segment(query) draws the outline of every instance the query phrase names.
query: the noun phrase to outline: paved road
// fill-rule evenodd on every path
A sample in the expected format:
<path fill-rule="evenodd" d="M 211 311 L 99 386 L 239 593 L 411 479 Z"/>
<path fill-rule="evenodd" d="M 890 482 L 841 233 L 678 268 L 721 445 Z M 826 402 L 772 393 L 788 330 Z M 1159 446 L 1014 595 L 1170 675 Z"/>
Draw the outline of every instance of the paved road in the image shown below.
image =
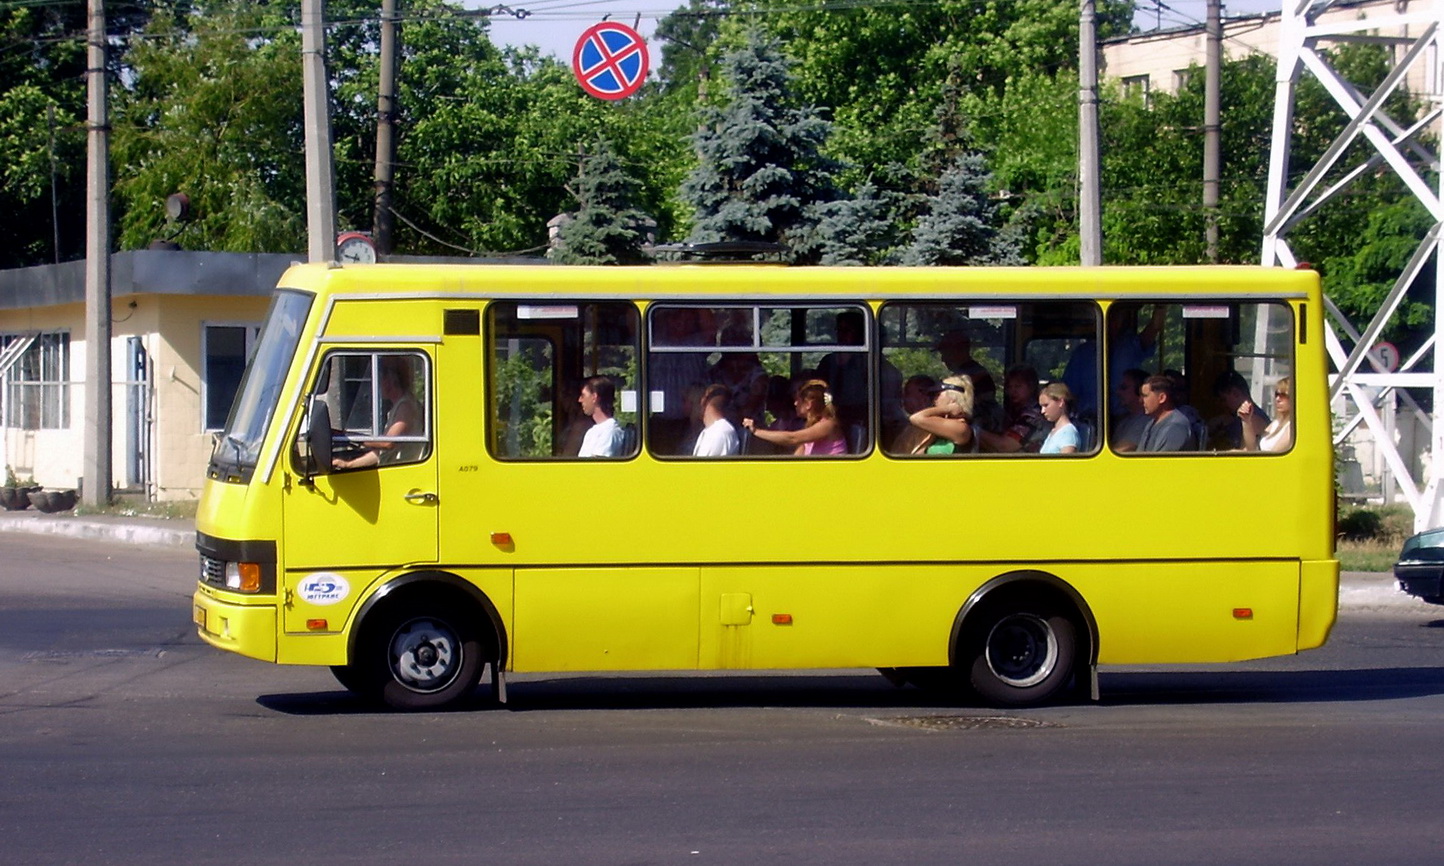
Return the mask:
<path fill-rule="evenodd" d="M 509 708 L 413 715 L 374 712 L 338 690 L 325 670 L 280 668 L 216 652 L 196 641 L 187 622 L 194 557 L 185 550 L 4 533 L 0 601 L 0 861 L 4 863 L 563 863 L 988 863 L 1001 861 L 1091 863 L 1434 863 L 1444 843 L 1437 806 L 1444 730 L 1444 611 L 1390 593 L 1385 580 L 1360 576 L 1347 583 L 1345 612 L 1328 648 L 1299 656 L 1242 665 L 1104 672 L 1101 703 L 1001 714 L 948 705 L 860 670 L 777 676 L 527 677 L 514 681 Z"/>

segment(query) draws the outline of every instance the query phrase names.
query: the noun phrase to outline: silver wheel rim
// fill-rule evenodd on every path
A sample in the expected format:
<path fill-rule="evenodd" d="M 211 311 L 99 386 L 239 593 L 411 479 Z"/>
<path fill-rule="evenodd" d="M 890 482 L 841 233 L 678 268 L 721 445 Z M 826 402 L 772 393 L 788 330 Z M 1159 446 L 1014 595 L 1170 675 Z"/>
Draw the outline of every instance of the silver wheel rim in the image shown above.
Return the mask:
<path fill-rule="evenodd" d="M 428 618 L 420 618 L 407 621 L 395 631 L 389 646 L 390 669 L 396 681 L 407 688 L 419 692 L 435 692 L 449 685 L 460 669 L 461 659 L 460 641 L 456 633 L 443 623 Z"/>
<path fill-rule="evenodd" d="M 1057 665 L 1059 650 L 1057 636 L 1046 620 L 1034 614 L 1010 614 L 997 622 L 989 632 L 985 645 L 985 658 L 989 668 L 1000 681 L 1014 688 L 1026 688 L 1039 684 L 1051 674 Z"/>

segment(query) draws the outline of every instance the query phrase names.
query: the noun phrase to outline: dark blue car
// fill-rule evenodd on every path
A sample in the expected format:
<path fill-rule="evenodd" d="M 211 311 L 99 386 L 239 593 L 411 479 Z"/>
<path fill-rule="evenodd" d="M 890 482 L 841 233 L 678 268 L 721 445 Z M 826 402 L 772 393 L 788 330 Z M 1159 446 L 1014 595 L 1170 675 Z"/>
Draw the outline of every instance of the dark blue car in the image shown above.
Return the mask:
<path fill-rule="evenodd" d="M 1404 592 L 1435 604 L 1444 604 L 1444 567 L 1444 527 L 1419 533 L 1406 540 L 1393 570 L 1400 587 Z"/>

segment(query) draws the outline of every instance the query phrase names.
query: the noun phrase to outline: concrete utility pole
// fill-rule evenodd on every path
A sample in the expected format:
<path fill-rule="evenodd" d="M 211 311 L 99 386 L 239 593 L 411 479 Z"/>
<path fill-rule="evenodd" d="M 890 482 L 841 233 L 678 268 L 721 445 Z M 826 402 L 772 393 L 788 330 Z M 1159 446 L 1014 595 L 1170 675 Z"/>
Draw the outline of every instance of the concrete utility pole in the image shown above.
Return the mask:
<path fill-rule="evenodd" d="M 1099 266 L 1102 262 L 1100 164 L 1098 133 L 1096 28 L 1094 0 L 1080 0 L 1079 97 L 1079 187 L 1080 262 L 1084 266 Z"/>
<path fill-rule="evenodd" d="M 1218 262 L 1218 222 L 1219 184 L 1221 170 L 1220 155 L 1221 109 L 1221 45 L 1222 41 L 1221 0 L 1207 0 L 1206 35 L 1203 200 L 1205 211 L 1205 238 L 1207 259 L 1211 263 Z"/>
<path fill-rule="evenodd" d="M 377 134 L 374 179 L 375 198 L 373 220 L 373 241 L 379 255 L 389 255 L 393 250 L 394 217 L 391 210 L 394 169 L 394 155 L 397 28 L 396 0 L 383 0 L 381 11 Z"/>
<path fill-rule="evenodd" d="M 335 201 L 329 105 L 329 89 L 325 66 L 325 46 L 323 0 L 302 0 L 303 94 L 305 133 L 307 201 L 308 257 L 311 262 L 333 261 L 335 254 Z"/>
<path fill-rule="evenodd" d="M 83 449 L 82 502 L 90 506 L 109 505 L 112 492 L 112 411 L 110 347 L 111 339 L 111 310 L 108 143 L 106 22 L 103 0 L 88 0 L 88 59 L 87 78 L 88 100 L 87 222 L 85 281 L 86 312 L 85 339 L 86 350 L 85 407 Z"/>

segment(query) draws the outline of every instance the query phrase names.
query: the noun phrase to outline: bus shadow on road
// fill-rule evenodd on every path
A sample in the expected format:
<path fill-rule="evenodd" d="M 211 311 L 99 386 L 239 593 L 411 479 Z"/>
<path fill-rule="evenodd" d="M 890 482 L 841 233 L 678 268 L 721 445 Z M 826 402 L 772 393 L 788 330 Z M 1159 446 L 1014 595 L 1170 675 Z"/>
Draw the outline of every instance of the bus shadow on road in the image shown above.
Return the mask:
<path fill-rule="evenodd" d="M 1362 702 L 1444 695 L 1444 667 L 1402 667 L 1337 670 L 1273 671 L 1104 672 L 1100 676 L 1101 703 L 1111 706 L 1184 704 Z"/>
<path fill-rule="evenodd" d="M 829 675 L 721 676 L 574 676 L 530 679 L 510 684 L 507 704 L 497 704 L 487 688 L 480 688 L 449 712 L 505 711 L 510 713 L 577 710 L 646 710 L 756 708 L 836 708 L 840 710 L 981 709 L 980 705 L 963 697 L 911 687 L 895 687 L 881 676 L 857 673 Z M 1444 694 L 1444 666 L 1303 671 L 1190 671 L 1106 672 L 1100 673 L 1101 706 L 1121 707 L 1132 706 L 1318 703 L 1382 701 Z M 283 714 L 332 716 L 393 712 L 343 690 L 262 695 L 256 701 L 267 709 Z"/>

